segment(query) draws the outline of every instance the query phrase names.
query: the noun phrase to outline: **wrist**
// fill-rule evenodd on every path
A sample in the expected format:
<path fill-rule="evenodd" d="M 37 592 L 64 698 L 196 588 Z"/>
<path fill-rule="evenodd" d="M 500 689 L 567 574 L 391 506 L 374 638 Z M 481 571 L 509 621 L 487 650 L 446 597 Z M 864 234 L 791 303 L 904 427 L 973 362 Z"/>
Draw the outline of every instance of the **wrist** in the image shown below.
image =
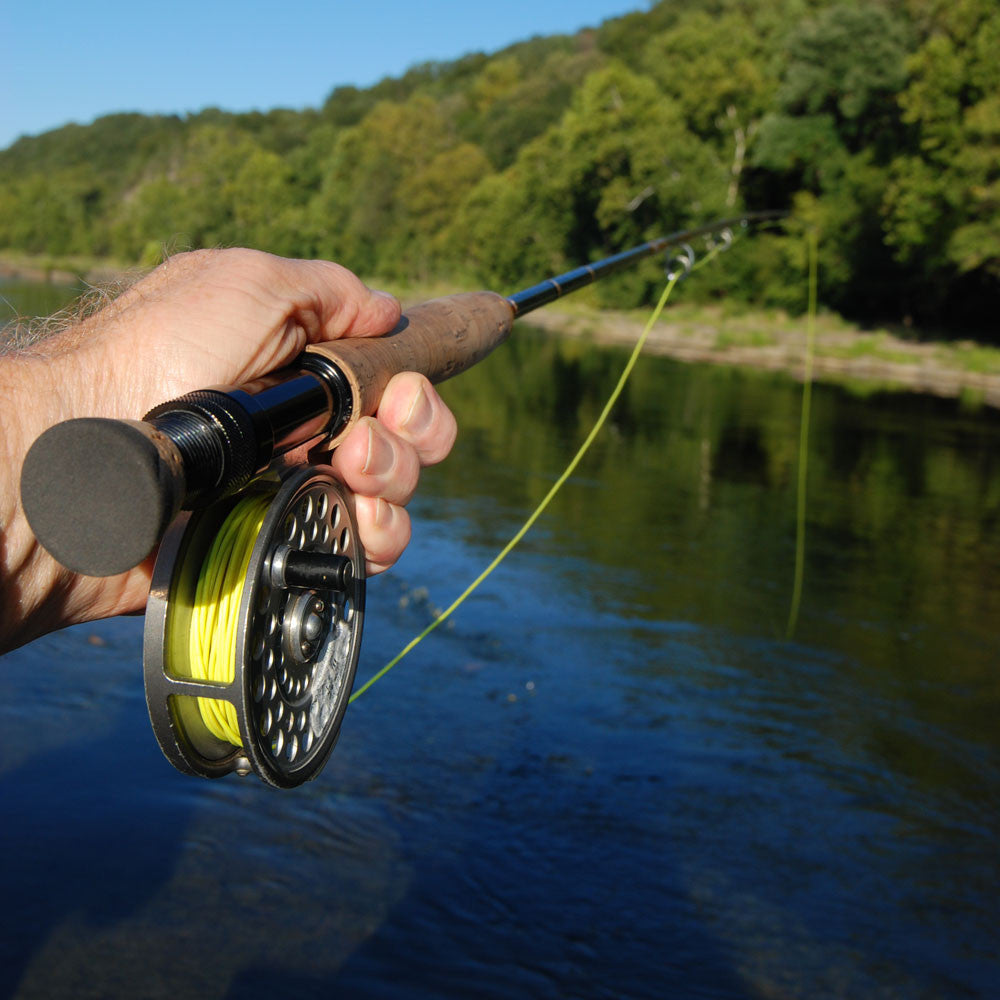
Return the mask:
<path fill-rule="evenodd" d="M 57 563 L 34 538 L 20 501 L 20 476 L 24 458 L 33 441 L 45 430 L 59 421 L 93 413 L 98 372 L 89 371 L 75 350 L 48 357 L 32 354 L 18 354 L 0 357 L 0 396 L 4 401 L 4 416 L 0 455 L 0 651 L 18 646 L 48 631 L 96 616 L 92 610 L 104 603 L 105 581 L 77 576 Z"/>

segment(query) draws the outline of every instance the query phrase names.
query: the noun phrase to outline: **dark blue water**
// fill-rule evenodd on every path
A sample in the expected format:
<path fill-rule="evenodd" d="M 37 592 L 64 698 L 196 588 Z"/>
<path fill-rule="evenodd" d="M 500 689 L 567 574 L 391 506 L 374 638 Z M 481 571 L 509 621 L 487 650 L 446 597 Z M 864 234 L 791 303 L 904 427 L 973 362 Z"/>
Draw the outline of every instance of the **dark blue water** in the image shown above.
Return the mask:
<path fill-rule="evenodd" d="M 0 996 L 712 997 L 960 997 L 997 995 L 1000 671 L 997 662 L 1000 423 L 990 411 L 965 412 L 955 403 L 907 395 L 860 398 L 827 386 L 815 394 L 803 611 L 794 640 L 784 639 L 794 560 L 794 488 L 799 386 L 778 377 L 644 360 L 614 422 L 548 515 L 463 610 L 350 709 L 336 753 L 316 782 L 282 794 L 251 780 L 200 781 L 175 773 L 159 754 L 147 722 L 140 671 L 141 619 L 110 621 L 45 638 L 0 662 L 0 850 L 3 892 Z M 414 506 L 414 541 L 397 569 L 371 583 L 360 678 L 374 672 L 479 572 L 549 486 L 608 392 L 622 356 L 529 333 L 447 389 L 464 429 L 453 457 L 428 474 Z"/>

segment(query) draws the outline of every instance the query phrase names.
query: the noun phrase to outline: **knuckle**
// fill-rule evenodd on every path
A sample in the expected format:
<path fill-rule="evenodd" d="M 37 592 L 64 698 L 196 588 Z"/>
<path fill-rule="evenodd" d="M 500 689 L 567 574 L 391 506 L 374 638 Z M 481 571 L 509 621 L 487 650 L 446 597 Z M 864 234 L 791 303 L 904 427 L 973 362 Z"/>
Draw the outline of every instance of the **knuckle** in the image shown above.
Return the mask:
<path fill-rule="evenodd" d="M 432 465 L 443 461 L 449 454 L 456 440 L 458 431 L 456 419 L 449 409 L 442 404 L 440 411 L 436 416 L 436 423 L 435 432 L 419 451 L 423 465 Z"/>
<path fill-rule="evenodd" d="M 220 251 L 213 249 L 205 248 L 183 251 L 172 255 L 168 258 L 168 262 L 174 266 L 185 267 L 189 267 L 201 265 L 211 260 Z"/>
<path fill-rule="evenodd" d="M 420 471 L 420 464 L 418 456 L 410 447 L 403 449 L 404 454 L 398 464 L 398 470 L 390 489 L 387 490 L 393 501 L 404 504 L 412 498 L 418 486 Z"/>
<path fill-rule="evenodd" d="M 370 562 L 385 568 L 396 561 L 409 542 L 412 528 L 409 516 L 403 508 L 383 498 L 359 498 L 357 511 L 360 537 L 365 549 L 366 557 Z"/>
<path fill-rule="evenodd" d="M 430 393 L 434 391 L 425 377 L 413 372 L 402 372 L 394 375 L 387 384 L 378 408 L 378 417 L 386 426 L 400 434 L 407 434 L 407 422 L 412 412 L 414 405 L 420 398 L 422 392 L 430 399 Z"/>

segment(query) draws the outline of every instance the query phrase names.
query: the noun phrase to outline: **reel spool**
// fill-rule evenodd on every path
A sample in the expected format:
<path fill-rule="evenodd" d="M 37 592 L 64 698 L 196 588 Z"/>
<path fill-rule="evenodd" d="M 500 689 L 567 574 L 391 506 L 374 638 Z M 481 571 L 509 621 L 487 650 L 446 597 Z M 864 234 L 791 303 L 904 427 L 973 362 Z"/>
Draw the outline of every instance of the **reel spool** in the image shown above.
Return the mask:
<path fill-rule="evenodd" d="M 318 775 L 334 747 L 353 684 L 361 642 L 365 595 L 365 563 L 349 494 L 326 467 L 302 466 L 267 472 L 238 495 L 176 518 L 164 537 L 156 560 L 147 608 L 143 657 L 147 705 L 156 739 L 167 758 L 182 772 L 209 777 L 255 772 L 265 783 L 290 788 Z M 209 640 L 224 643 L 224 652 L 213 657 L 217 669 L 207 672 L 197 644 Z M 228 581 L 218 582 L 228 565 Z"/>

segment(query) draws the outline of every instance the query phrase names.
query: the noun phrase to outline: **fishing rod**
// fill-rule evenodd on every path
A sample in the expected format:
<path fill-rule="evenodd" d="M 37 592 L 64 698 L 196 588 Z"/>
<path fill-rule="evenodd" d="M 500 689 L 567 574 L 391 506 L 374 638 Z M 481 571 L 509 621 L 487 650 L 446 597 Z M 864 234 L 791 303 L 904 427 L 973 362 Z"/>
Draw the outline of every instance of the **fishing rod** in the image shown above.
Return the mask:
<path fill-rule="evenodd" d="M 692 240 L 779 218 L 781 212 L 755 212 L 682 230 L 556 276 L 506 297 L 487 290 L 433 299 L 406 310 L 395 328 L 382 337 L 339 340 L 307 347 L 293 365 L 248 384 L 199 390 L 157 406 L 139 421 L 80 418 L 55 425 L 37 439 L 26 456 L 21 477 L 22 504 L 34 534 L 55 559 L 75 572 L 95 576 L 117 575 L 139 565 L 159 545 L 147 604 L 143 659 L 147 702 L 155 735 L 168 760 L 185 773 L 211 777 L 254 772 L 271 786 L 292 787 L 318 775 L 334 747 L 351 692 L 360 649 L 365 599 L 365 565 L 350 494 L 326 465 L 293 465 L 284 457 L 297 448 L 335 448 L 363 415 L 374 415 L 388 380 L 401 371 L 417 371 L 438 383 L 471 367 L 507 339 L 515 319 L 646 257 L 683 246 L 686 268 L 693 262 Z"/>

